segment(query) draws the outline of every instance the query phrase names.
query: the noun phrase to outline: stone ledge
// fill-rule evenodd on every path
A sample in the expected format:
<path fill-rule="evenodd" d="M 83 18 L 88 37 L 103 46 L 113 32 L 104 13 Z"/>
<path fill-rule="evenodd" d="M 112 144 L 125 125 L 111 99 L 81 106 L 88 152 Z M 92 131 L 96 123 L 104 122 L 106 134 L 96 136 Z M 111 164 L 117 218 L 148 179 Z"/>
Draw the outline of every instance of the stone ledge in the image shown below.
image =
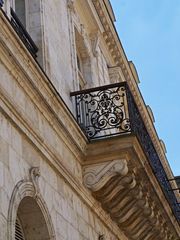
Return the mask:
<path fill-rule="evenodd" d="M 88 145 L 87 153 L 87 157 L 83 164 L 84 166 L 84 182 L 86 187 L 91 190 L 94 197 L 101 203 L 103 207 L 111 216 L 114 221 L 116 221 L 120 228 L 124 230 L 131 239 L 143 239 L 147 235 L 153 239 L 158 235 L 158 239 L 172 239 L 176 240 L 180 235 L 180 230 L 179 225 L 173 214 L 171 209 L 158 182 L 146 157 L 136 137 L 130 134 L 125 136 L 111 138 L 99 141 L 95 141 Z M 125 160 L 128 171 L 123 175 L 121 171 L 109 171 L 109 169 L 113 169 L 111 166 L 118 158 L 122 165 Z M 145 227 L 143 231 L 140 230 L 143 225 Z M 140 208 L 141 212 L 137 212 Z M 150 231 L 150 228 L 155 232 Z M 90 178 L 87 177 L 89 173 Z M 143 221 L 145 224 L 141 225 Z"/>

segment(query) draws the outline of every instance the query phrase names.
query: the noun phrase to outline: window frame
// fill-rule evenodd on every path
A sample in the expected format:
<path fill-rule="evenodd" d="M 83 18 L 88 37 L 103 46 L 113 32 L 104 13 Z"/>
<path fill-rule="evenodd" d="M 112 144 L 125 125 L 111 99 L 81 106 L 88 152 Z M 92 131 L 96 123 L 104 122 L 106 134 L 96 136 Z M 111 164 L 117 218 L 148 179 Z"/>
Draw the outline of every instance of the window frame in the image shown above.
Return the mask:
<path fill-rule="evenodd" d="M 25 26 L 24 26 L 27 31 L 28 33 L 29 31 L 29 19 L 28 8 L 29 10 L 28 5 L 28 0 L 24 0 L 25 6 Z M 11 6 L 15 13 L 16 13 L 15 5 L 17 4 L 15 4 L 16 0 L 11 0 Z"/>

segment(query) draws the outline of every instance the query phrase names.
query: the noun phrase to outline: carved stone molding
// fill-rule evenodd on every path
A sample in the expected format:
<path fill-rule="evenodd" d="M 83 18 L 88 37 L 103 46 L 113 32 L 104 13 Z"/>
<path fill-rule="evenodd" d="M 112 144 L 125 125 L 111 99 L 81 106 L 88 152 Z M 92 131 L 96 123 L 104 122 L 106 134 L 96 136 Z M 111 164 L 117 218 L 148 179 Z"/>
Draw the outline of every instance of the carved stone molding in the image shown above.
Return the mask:
<path fill-rule="evenodd" d="M 44 218 L 45 222 L 46 223 L 49 235 L 49 240 L 54 240 L 56 239 L 55 232 L 52 220 L 48 210 L 48 208 L 41 194 L 37 190 L 38 183 L 37 180 L 39 176 L 40 172 L 39 173 L 39 168 L 35 167 L 30 169 L 29 174 L 30 172 L 30 178 L 29 180 L 25 179 L 20 180 L 16 185 L 14 188 L 10 201 L 8 212 L 8 222 L 7 235 L 7 239 L 10 240 L 15 239 L 15 224 L 17 216 L 18 209 L 22 200 L 25 198 L 30 197 L 28 198 L 33 198 L 37 205 L 38 205 L 41 212 Z"/>
<path fill-rule="evenodd" d="M 84 173 L 83 178 L 85 186 L 90 189 L 94 192 L 97 191 L 103 187 L 109 180 L 115 176 L 123 176 L 127 174 L 128 170 L 127 166 L 127 162 L 124 160 L 113 160 L 113 161 L 97 164 L 89 165 L 84 167 Z"/>
<path fill-rule="evenodd" d="M 32 181 L 35 191 L 34 197 L 35 197 L 36 199 L 37 195 L 39 195 L 40 191 L 39 186 L 39 182 L 38 182 L 40 175 L 40 168 L 38 167 L 32 167 L 29 172 L 30 176 L 30 180 Z"/>
<path fill-rule="evenodd" d="M 118 159 L 109 161 L 89 164 L 84 166 L 84 171 L 83 178 L 85 186 L 92 191 L 93 196 L 100 202 L 103 209 L 109 213 L 113 221 L 115 221 L 120 228 L 125 232 L 130 239 L 134 240 L 138 239 L 142 240 L 147 239 L 147 240 L 154 239 L 158 236 L 158 240 L 169 240 L 171 238 L 172 232 L 167 230 L 166 224 L 164 220 L 163 213 L 157 204 L 149 189 L 147 187 L 146 183 L 140 180 L 140 171 L 135 167 L 130 167 L 127 160 L 123 159 Z M 177 239 L 172 235 L 172 239 L 175 240 Z"/>

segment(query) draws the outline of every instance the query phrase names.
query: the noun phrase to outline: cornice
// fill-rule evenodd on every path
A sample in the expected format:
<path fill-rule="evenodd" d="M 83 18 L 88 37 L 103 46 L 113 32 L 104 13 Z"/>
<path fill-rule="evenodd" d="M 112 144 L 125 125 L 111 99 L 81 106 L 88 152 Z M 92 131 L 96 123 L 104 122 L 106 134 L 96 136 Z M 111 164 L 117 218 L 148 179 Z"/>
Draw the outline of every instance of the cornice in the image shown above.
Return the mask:
<path fill-rule="evenodd" d="M 112 6 L 110 2 L 110 0 L 103 0 L 108 12 L 110 17 L 113 22 L 116 20 L 115 17 L 115 16 Z"/>

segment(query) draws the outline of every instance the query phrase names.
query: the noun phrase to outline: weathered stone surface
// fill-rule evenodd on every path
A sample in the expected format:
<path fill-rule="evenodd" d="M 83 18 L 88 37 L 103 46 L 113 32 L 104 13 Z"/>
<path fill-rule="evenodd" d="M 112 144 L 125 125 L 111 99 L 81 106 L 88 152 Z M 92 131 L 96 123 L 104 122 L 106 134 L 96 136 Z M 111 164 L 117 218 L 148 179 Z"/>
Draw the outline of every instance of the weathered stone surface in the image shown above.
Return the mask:
<path fill-rule="evenodd" d="M 77 124 L 71 112 L 75 112 L 70 95 L 72 91 L 79 90 L 79 79 L 76 52 L 79 46 L 83 65 L 82 76 L 86 85 L 83 87 L 92 87 L 124 80 L 127 76 L 120 67 L 113 71 L 108 69 L 108 65 L 112 67 L 120 60 L 120 56 L 113 57 L 114 51 L 119 52 L 107 23 L 108 15 L 105 9 L 100 13 L 105 16 L 103 23 L 98 17 L 97 9 L 91 4 L 99 1 L 71 0 L 39 1 L 29 0 L 27 6 L 27 29 L 39 48 L 38 60 L 46 74 L 41 69 L 29 53 L 1 11 L 0 12 L 0 128 L 0 240 L 10 240 L 14 239 L 15 224 L 17 213 L 23 212 L 22 220 L 26 223 L 25 215 L 29 216 L 28 224 L 35 220 L 29 210 L 31 206 L 39 212 L 38 218 L 44 225 L 43 232 L 50 236 L 42 237 L 54 240 L 98 240 L 99 235 L 104 235 L 104 239 L 111 240 L 126 240 L 132 237 L 123 233 L 124 229 L 128 225 L 134 234 L 138 235 L 140 230 L 135 218 L 131 223 L 126 221 L 126 212 L 133 201 L 132 196 L 128 196 L 131 200 L 129 205 L 127 195 L 121 203 L 122 213 L 111 206 L 119 222 L 119 227 L 116 220 L 112 220 L 107 206 L 102 206 L 99 199 L 103 194 L 96 200 L 98 193 L 92 197 L 91 190 L 100 191 L 112 178 L 118 176 L 122 186 L 115 189 L 119 192 L 125 192 L 126 187 L 131 194 L 135 187 L 137 205 L 131 210 L 139 214 L 137 206 L 141 209 L 143 217 L 150 216 L 152 223 L 159 227 L 160 220 L 154 218 L 153 211 L 156 206 L 151 206 L 152 211 L 149 210 L 149 198 L 142 192 L 139 178 L 135 181 L 135 176 L 137 172 L 133 170 L 134 164 L 128 172 L 129 160 L 124 152 L 123 147 L 127 147 L 129 143 L 124 140 L 106 146 L 104 142 L 99 143 L 100 147 L 92 148 Z M 95 175 L 96 185 L 92 187 L 91 180 L 89 185 L 83 180 L 84 174 L 92 170 Z M 5 12 L 10 16 L 10 0 L 6 0 L 4 7 Z M 115 191 L 111 196 L 104 196 L 104 200 L 109 201 L 114 198 Z M 144 163 L 145 156 L 141 153 L 139 158 L 142 162 L 141 169 Z M 104 149 L 110 149 L 107 153 L 102 153 L 102 144 Z M 164 229 L 165 222 L 161 222 L 161 229 Z M 76 38 L 75 31 L 79 34 L 81 38 Z M 155 236 L 150 234 L 146 239 L 150 239 Z M 171 233 L 166 233 L 164 239 L 168 237 Z M 39 229 L 35 227 L 35 231 L 31 230 L 34 234 Z M 168 219 L 174 223 L 174 217 Z M 121 145 L 122 151 L 116 149 Z M 158 187 L 154 182 L 151 186 Z M 20 205 L 23 200 L 27 200 L 27 206 L 25 201 Z M 132 161 L 138 162 L 136 157 Z M 147 173 L 151 173 L 147 166 Z M 162 193 L 159 199 L 163 199 Z M 177 232 L 179 227 L 175 226 Z M 176 239 L 172 235 L 172 240 Z M 90 190 L 86 189 L 87 185 Z"/>

